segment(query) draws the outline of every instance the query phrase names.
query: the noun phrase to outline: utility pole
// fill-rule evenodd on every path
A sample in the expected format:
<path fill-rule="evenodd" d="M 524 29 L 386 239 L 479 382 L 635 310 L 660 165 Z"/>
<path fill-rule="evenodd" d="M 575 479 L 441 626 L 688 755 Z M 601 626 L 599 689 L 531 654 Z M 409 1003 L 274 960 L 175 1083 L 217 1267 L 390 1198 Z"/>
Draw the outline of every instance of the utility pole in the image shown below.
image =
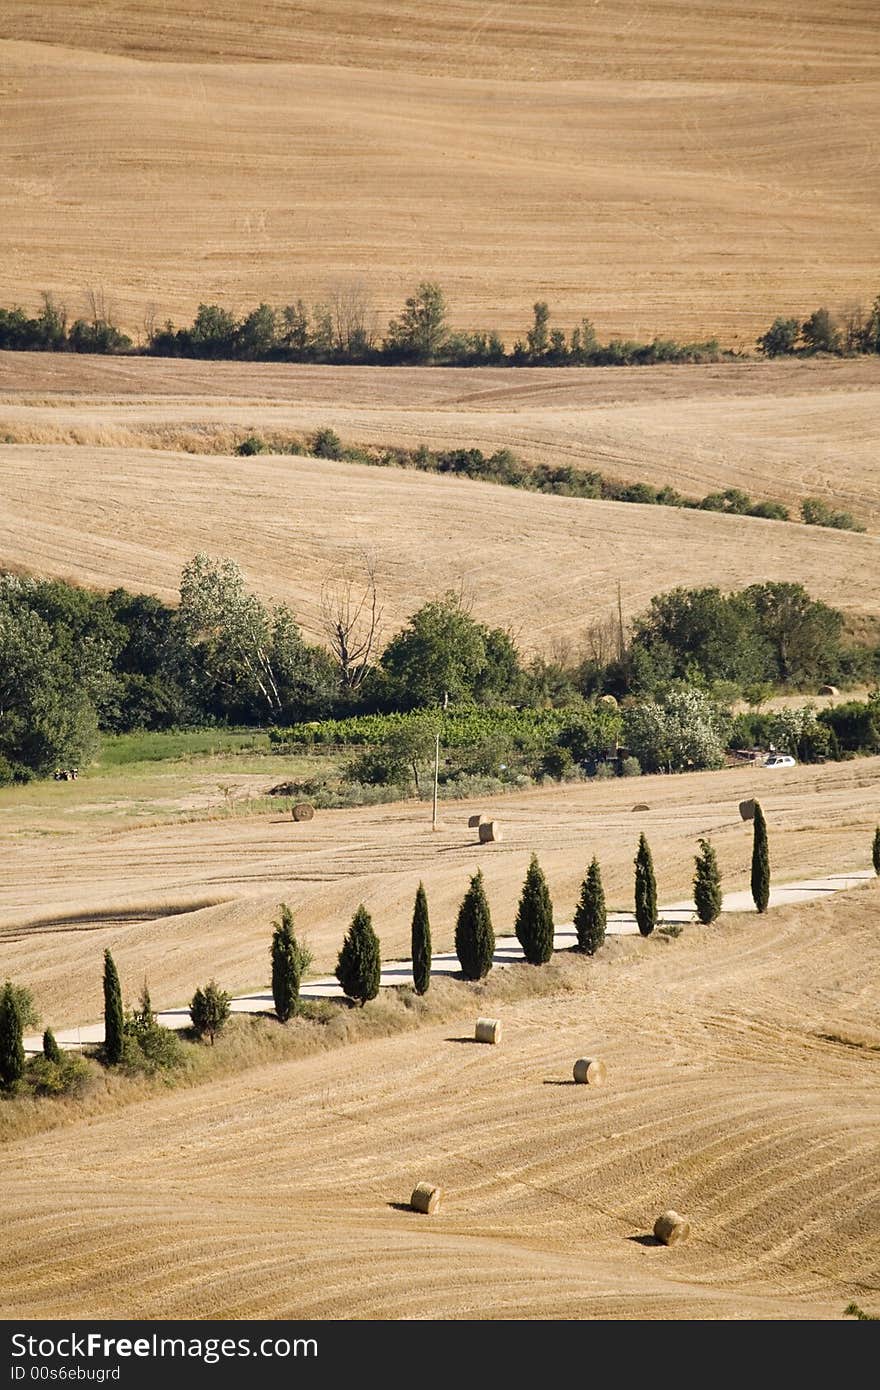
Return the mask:
<path fill-rule="evenodd" d="M 438 724 L 435 743 L 435 756 L 433 790 L 432 827 L 432 831 L 436 831 L 438 827 L 438 796 L 440 741 L 440 725 Z M 448 702 L 448 692 L 444 692 L 444 696 L 442 709 L 445 713 Z"/>

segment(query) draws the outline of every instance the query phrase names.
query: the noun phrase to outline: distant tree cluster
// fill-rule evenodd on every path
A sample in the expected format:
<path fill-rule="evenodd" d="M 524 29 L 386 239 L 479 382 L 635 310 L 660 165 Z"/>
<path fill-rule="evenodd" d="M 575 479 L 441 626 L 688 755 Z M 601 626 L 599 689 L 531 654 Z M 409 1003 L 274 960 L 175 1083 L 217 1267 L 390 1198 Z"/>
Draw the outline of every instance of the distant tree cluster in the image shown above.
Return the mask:
<path fill-rule="evenodd" d="M 880 353 L 880 296 L 878 296 L 867 313 L 859 306 L 837 316 L 825 307 L 816 308 L 803 322 L 795 318 L 777 317 L 766 331 L 757 340 L 757 346 L 764 355 L 771 358 L 790 355 L 810 356 L 818 354 L 845 356 Z"/>

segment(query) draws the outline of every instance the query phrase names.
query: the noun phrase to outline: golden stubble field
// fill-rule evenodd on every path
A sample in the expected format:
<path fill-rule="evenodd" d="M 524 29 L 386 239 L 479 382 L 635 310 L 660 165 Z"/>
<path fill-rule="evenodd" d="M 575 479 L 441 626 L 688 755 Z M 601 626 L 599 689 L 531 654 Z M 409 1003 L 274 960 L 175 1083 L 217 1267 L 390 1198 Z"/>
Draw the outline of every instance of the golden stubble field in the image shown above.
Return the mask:
<path fill-rule="evenodd" d="M 492 1318 L 839 1318 L 851 1299 L 876 1312 L 880 1121 L 877 1103 L 880 901 L 870 885 L 836 900 L 687 930 L 680 939 L 618 942 L 592 962 L 570 961 L 555 997 L 492 1003 L 506 1030 L 500 1048 L 472 1046 L 469 1009 L 440 1025 L 176 1092 L 7 1146 L 0 1158 L 5 1213 L 0 1238 L 3 1316 L 99 1317 Z M 671 1206 L 691 1217 L 691 1243 L 667 1251 L 645 1238 L 658 1212 Z M 422 1177 L 443 1185 L 448 1197 L 438 1217 L 424 1219 L 405 1209 L 412 1187 Z M 586 1052 L 606 1058 L 609 1082 L 601 1091 L 570 1084 L 572 1060 Z"/>
<path fill-rule="evenodd" d="M 450 293 L 455 325 L 522 333 L 536 298 L 548 299 L 568 327 L 588 313 L 602 335 L 708 337 L 747 347 L 777 313 L 805 314 L 821 303 L 843 310 L 876 294 L 878 188 L 875 173 L 880 45 L 872 0 L 792 5 L 785 0 L 731 7 L 684 0 L 625 0 L 618 4 L 444 5 L 323 3 L 292 9 L 262 0 L 245 8 L 187 3 L 34 5 L 14 0 L 4 10 L 0 112 L 4 136 L 0 165 L 0 300 L 36 304 L 40 290 L 55 290 L 78 314 L 86 287 L 104 292 L 124 326 L 136 334 L 149 314 L 187 316 L 206 298 L 235 307 L 324 297 L 333 285 L 358 279 L 371 294 L 381 328 L 419 278 L 439 278 Z"/>

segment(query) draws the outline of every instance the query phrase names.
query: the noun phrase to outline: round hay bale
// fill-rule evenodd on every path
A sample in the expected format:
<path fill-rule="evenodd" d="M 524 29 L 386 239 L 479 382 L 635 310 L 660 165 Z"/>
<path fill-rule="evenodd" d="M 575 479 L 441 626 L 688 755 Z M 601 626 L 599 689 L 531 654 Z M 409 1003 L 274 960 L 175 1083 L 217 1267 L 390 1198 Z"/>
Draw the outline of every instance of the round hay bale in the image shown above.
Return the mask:
<path fill-rule="evenodd" d="M 663 1244 L 669 1246 L 689 1238 L 691 1231 L 690 1222 L 673 1210 L 668 1210 L 660 1215 L 655 1222 L 653 1232 L 655 1238 Z"/>
<path fill-rule="evenodd" d="M 470 816 L 467 823 L 469 828 L 473 829 L 479 827 L 484 818 L 484 813 L 477 813 Z"/>
<path fill-rule="evenodd" d="M 591 1058 L 580 1058 L 575 1063 L 573 1069 L 573 1075 L 575 1083 L 597 1086 L 603 1085 L 606 1078 L 606 1065 L 603 1060 Z"/>
<path fill-rule="evenodd" d="M 311 804 L 303 802 L 293 806 L 291 814 L 294 821 L 299 822 L 309 821 L 314 818 L 315 810 Z"/>
<path fill-rule="evenodd" d="M 838 687 L 830 684 L 826 684 L 821 686 L 818 691 L 819 696 L 838 696 L 840 692 Z"/>
<path fill-rule="evenodd" d="M 442 1189 L 426 1181 L 422 1181 L 417 1184 L 412 1193 L 410 1204 L 412 1209 L 423 1214 L 434 1215 L 439 1209 L 443 1195 Z"/>
<path fill-rule="evenodd" d="M 478 830 L 479 836 L 479 840 L 481 844 L 498 842 L 502 840 L 503 836 L 500 825 L 497 821 L 484 821 L 479 824 Z"/>
<path fill-rule="evenodd" d="M 480 1043 L 497 1044 L 501 1042 L 502 1024 L 500 1020 L 488 1018 L 478 1018 L 475 1027 L 475 1041 Z"/>
<path fill-rule="evenodd" d="M 642 812 L 650 810 L 650 806 L 646 803 L 636 803 L 632 808 L 632 812 Z"/>
<path fill-rule="evenodd" d="M 756 803 L 755 799 L 747 799 L 739 802 L 739 811 L 742 821 L 748 821 L 754 820 Z"/>
<path fill-rule="evenodd" d="M 605 694 L 599 697 L 598 703 L 614 709 L 618 708 L 618 700 L 612 694 Z"/>

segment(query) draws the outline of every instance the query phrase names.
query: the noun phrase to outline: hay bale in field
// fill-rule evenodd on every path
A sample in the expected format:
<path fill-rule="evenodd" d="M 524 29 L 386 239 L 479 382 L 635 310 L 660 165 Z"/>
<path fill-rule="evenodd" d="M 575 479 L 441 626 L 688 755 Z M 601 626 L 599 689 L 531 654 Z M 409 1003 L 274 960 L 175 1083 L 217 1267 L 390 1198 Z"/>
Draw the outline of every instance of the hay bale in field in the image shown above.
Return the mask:
<path fill-rule="evenodd" d="M 417 1184 L 412 1193 L 410 1204 L 412 1209 L 423 1214 L 434 1215 L 439 1209 L 442 1198 L 442 1189 L 426 1181 L 422 1181 Z"/>
<path fill-rule="evenodd" d="M 818 693 L 821 696 L 838 696 L 840 692 L 838 687 L 830 684 L 820 686 Z"/>
<path fill-rule="evenodd" d="M 502 840 L 503 836 L 500 825 L 497 821 L 483 821 L 478 825 L 479 840 L 481 844 L 498 842 Z"/>
<path fill-rule="evenodd" d="M 747 821 L 754 820 L 756 803 L 755 799 L 747 799 L 739 802 L 739 812 L 742 820 Z"/>
<path fill-rule="evenodd" d="M 689 1238 L 691 1231 L 690 1222 L 673 1210 L 668 1210 L 660 1215 L 655 1222 L 653 1232 L 656 1239 L 665 1245 L 669 1246 Z"/>
<path fill-rule="evenodd" d="M 477 813 L 470 816 L 467 823 L 469 828 L 478 828 L 484 819 L 484 813 Z"/>
<path fill-rule="evenodd" d="M 644 812 L 650 810 L 650 806 L 646 803 L 636 803 L 632 808 L 632 812 Z"/>
<path fill-rule="evenodd" d="M 478 1018 L 475 1027 L 475 1041 L 480 1043 L 497 1044 L 501 1042 L 502 1024 L 500 1020 L 488 1018 Z"/>
<path fill-rule="evenodd" d="M 575 1083 L 597 1086 L 603 1085 L 606 1078 L 606 1065 L 603 1060 L 592 1058 L 580 1058 L 575 1063 L 573 1069 L 573 1075 Z"/>
<path fill-rule="evenodd" d="M 293 806 L 291 814 L 294 821 L 299 822 L 309 821 L 314 818 L 315 810 L 311 804 L 303 802 Z"/>
<path fill-rule="evenodd" d="M 603 694 L 599 699 L 597 703 L 614 709 L 618 708 L 618 700 L 612 694 Z"/>

